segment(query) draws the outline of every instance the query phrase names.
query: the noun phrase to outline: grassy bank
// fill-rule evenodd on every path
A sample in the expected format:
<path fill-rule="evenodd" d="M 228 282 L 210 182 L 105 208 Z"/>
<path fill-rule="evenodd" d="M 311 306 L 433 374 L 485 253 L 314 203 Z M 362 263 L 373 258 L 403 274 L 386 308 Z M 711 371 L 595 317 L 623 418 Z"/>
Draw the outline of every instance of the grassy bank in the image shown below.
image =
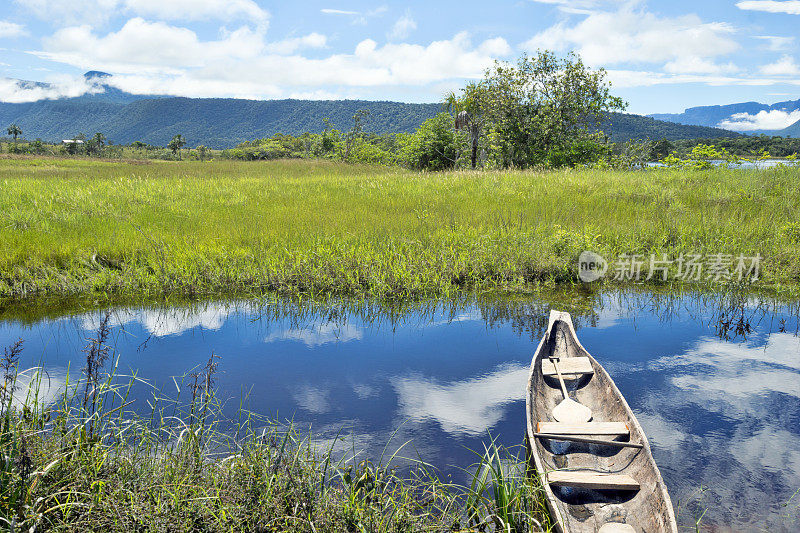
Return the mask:
<path fill-rule="evenodd" d="M 381 457 L 361 460 L 355 448 L 350 456 L 335 451 L 337 442 L 314 441 L 312 435 L 241 410 L 236 420 L 224 419 L 223 407 L 214 395 L 215 357 L 176 382 L 177 396 L 154 390 L 147 408 L 127 400 L 132 387 L 149 387 L 134 377 L 117 376 L 110 357 L 108 315 L 85 349 L 88 363 L 75 381 L 68 380 L 56 400 L 39 397 L 45 374 L 17 371 L 22 342 L 6 348 L 0 361 L 0 528 L 12 531 L 248 531 L 333 532 L 505 531 L 519 533 L 551 530 L 539 478 L 527 476 L 524 456 L 488 442 L 471 466 L 464 465 L 473 478 L 468 487 L 443 480 L 424 463 L 398 473 L 394 463 L 405 451 L 392 442 Z"/>
<path fill-rule="evenodd" d="M 800 278 L 800 169 L 622 172 L 596 170 L 420 174 L 395 169 L 306 161 L 250 163 L 225 161 L 147 163 L 46 159 L 0 159 L 0 297 L 86 294 L 97 296 L 276 292 L 312 295 L 331 293 L 383 297 L 441 296 L 464 290 L 524 290 L 536 284 L 576 282 L 578 254 L 589 249 L 613 259 L 620 254 L 702 254 L 763 255 L 761 285 L 796 292 Z"/>

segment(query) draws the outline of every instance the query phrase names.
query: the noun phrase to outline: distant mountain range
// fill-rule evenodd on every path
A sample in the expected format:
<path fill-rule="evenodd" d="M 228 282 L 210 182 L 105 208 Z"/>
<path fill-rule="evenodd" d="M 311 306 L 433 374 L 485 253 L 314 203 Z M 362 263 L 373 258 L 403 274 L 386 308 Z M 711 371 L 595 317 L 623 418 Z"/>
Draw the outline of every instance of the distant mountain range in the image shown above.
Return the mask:
<path fill-rule="evenodd" d="M 739 114 L 757 115 L 759 112 L 782 111 L 789 113 L 800 110 L 800 99 L 791 101 L 780 102 L 770 105 L 754 102 L 749 102 L 724 105 L 704 106 L 689 108 L 679 114 L 654 114 L 648 115 L 655 119 L 686 125 L 695 125 L 711 127 L 718 127 L 723 121 L 728 120 L 734 115 Z M 760 130 L 747 132 L 753 134 L 764 133 L 774 135 L 796 137 L 800 136 L 800 120 L 784 129 L 776 130 Z"/>
<path fill-rule="evenodd" d="M 351 128 L 352 116 L 361 108 L 370 111 L 365 124 L 367 131 L 378 133 L 414 131 L 423 121 L 442 111 L 441 104 L 413 104 L 385 101 L 341 100 L 323 101 L 295 100 L 267 100 L 263 101 L 223 98 L 189 98 L 130 94 L 102 83 L 107 74 L 91 70 L 84 76 L 101 91 L 77 97 L 22 103 L 0 103 L 0 126 L 16 123 L 22 128 L 24 138 L 54 141 L 70 138 L 81 132 L 89 136 L 100 131 L 113 143 L 126 145 L 137 140 L 156 145 L 165 145 L 175 134 L 183 134 L 191 147 L 201 144 L 214 148 L 231 147 L 243 141 L 266 137 L 278 133 L 297 134 L 323 131 L 323 119 L 328 118 L 334 127 L 344 130 Z M 638 115 L 615 113 L 603 128 L 613 142 L 665 138 L 669 140 L 728 137 L 740 135 L 731 131 L 700 125 L 684 125 L 675 120 L 664 121 Z M 18 84 L 36 84 L 44 88 L 46 84 L 22 81 Z"/>

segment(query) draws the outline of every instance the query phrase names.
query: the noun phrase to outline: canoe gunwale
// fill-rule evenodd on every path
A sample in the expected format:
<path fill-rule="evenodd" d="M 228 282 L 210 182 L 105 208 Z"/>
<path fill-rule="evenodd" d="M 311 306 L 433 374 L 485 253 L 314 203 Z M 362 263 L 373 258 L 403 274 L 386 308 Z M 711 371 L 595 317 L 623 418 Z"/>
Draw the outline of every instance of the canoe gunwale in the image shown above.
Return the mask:
<path fill-rule="evenodd" d="M 571 337 L 570 341 L 589 358 L 594 369 L 595 375 L 606 381 L 606 385 L 610 388 L 610 395 L 614 395 L 627 415 L 627 420 L 617 420 L 631 424 L 631 438 L 635 434 L 639 436 L 642 447 L 638 452 L 645 455 L 645 460 L 652 471 L 653 479 L 664 502 L 669 533 L 677 533 L 677 525 L 671 500 L 660 472 L 653 458 L 647 437 L 627 402 L 608 373 L 583 346 L 578 338 L 569 314 L 551 310 L 547 329 L 538 346 L 531 362 L 526 393 L 527 446 L 545 491 L 548 506 L 555 521 L 555 531 L 566 533 L 569 531 L 568 524 L 559 507 L 559 500 L 546 480 L 546 473 L 549 469 L 545 465 L 537 444 L 536 427 L 540 420 L 533 420 L 534 408 L 534 393 L 533 386 L 538 361 L 543 358 L 546 345 L 557 321 L 565 324 Z"/>

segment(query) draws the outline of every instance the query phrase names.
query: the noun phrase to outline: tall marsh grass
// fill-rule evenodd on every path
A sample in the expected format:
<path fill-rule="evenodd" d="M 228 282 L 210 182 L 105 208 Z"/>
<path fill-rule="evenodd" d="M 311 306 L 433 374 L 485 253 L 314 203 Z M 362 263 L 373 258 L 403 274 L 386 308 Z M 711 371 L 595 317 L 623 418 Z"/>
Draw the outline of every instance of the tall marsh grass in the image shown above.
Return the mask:
<path fill-rule="evenodd" d="M 27 387 L 17 387 L 21 342 L 4 350 L 0 392 L 0 525 L 10 531 L 260 531 L 333 532 L 502 531 L 513 533 L 551 530 L 537 478 L 526 475 L 524 459 L 490 441 L 468 471 L 475 473 L 470 487 L 439 479 L 435 470 L 418 460 L 410 471 L 399 472 L 394 465 L 399 452 L 357 462 L 353 456 L 336 456 L 333 445 L 319 447 L 310 433 L 286 424 L 277 424 L 241 409 L 233 420 L 224 418 L 213 388 L 218 361 L 215 356 L 177 382 L 177 396 L 169 397 L 155 389 L 146 409 L 129 401 L 131 387 L 152 387 L 135 376 L 118 375 L 109 345 L 107 317 L 86 347 L 87 363 L 80 377 L 69 378 L 57 401 L 47 404 L 37 393 L 45 374 L 35 370 Z"/>
<path fill-rule="evenodd" d="M 630 172 L 594 170 L 414 173 L 399 169 L 307 161 L 239 162 L 232 161 L 136 163 L 30 158 L 0 160 L 0 297 L 22 297 L 34 294 L 148 295 L 282 292 L 291 295 L 341 294 L 395 298 L 451 295 L 464 289 L 522 291 L 536 284 L 575 283 L 578 254 L 588 249 L 612 259 L 620 254 L 726 254 L 763 255 L 762 285 L 796 290 L 800 279 L 800 242 L 797 215 L 800 210 L 800 169 L 786 167 L 761 170 L 714 169 L 706 171 L 665 170 Z"/>

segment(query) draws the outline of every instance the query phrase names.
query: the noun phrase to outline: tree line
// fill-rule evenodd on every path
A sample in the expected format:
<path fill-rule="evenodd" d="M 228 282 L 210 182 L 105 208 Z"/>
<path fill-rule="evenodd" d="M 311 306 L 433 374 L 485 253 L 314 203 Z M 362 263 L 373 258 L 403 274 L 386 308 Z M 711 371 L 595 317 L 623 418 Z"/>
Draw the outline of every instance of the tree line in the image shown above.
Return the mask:
<path fill-rule="evenodd" d="M 612 114 L 627 107 L 622 99 L 613 95 L 605 70 L 588 68 L 574 53 L 561 58 L 546 50 L 531 56 L 523 55 L 514 65 L 497 62 L 485 72 L 484 77 L 444 96 L 441 114 L 425 120 L 414 133 L 375 134 L 367 131 L 371 113 L 366 110 L 356 111 L 350 129 L 340 130 L 327 118 L 321 133 L 282 134 L 240 143 L 236 147 L 219 151 L 200 146 L 185 152 L 188 158 L 204 160 L 210 157 L 249 160 L 289 158 L 323 158 L 355 163 L 399 165 L 418 170 L 538 168 L 590 165 L 611 166 L 631 168 L 670 157 L 688 157 L 696 147 L 713 144 L 738 157 L 762 157 L 765 152 L 775 157 L 787 157 L 800 151 L 800 140 L 777 137 L 739 137 L 703 140 L 612 143 L 602 129 Z M 107 156 L 126 154 L 125 150 L 109 145 L 101 132 L 92 137 L 78 136 L 60 149 L 66 153 Z M 126 147 L 147 157 L 182 160 L 187 140 L 180 134 L 174 136 L 164 149 L 137 141 Z M 23 131 L 13 123 L 7 131 L 14 139 L 13 150 L 18 151 L 17 138 Z M 25 148 L 32 153 L 45 149 L 42 141 L 34 141 Z"/>

